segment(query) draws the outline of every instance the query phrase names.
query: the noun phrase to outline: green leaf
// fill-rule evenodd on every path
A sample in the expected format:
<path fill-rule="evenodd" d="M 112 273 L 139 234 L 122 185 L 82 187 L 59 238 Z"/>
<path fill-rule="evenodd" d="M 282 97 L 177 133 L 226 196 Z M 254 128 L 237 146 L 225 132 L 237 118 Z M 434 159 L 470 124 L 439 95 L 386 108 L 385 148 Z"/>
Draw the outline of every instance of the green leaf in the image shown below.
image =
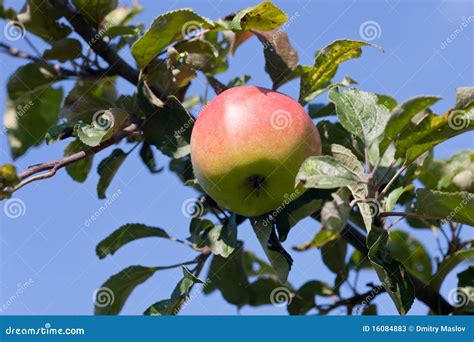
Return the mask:
<path fill-rule="evenodd" d="M 382 153 L 387 148 L 389 143 L 397 138 L 398 134 L 403 131 L 415 115 L 425 110 L 440 100 L 440 97 L 430 96 L 418 96 L 410 99 L 400 104 L 392 110 L 384 134 L 384 140 L 381 147 Z"/>
<path fill-rule="evenodd" d="M 363 158 L 363 154 L 360 150 L 359 143 L 348 131 L 344 129 L 340 123 L 333 123 L 326 120 L 322 120 L 317 123 L 317 127 L 320 134 L 322 145 L 322 155 L 331 155 L 332 153 L 331 149 L 333 144 L 338 144 L 343 146 L 351 150 L 351 152 L 359 158 Z"/>
<path fill-rule="evenodd" d="M 451 138 L 460 134 L 474 129 L 474 107 L 467 111 L 459 110 L 452 111 L 442 115 L 437 115 L 429 113 L 420 118 L 416 116 L 410 125 L 406 126 L 395 143 L 396 149 L 395 158 L 406 157 L 405 165 L 409 165 L 424 153 L 439 144 Z"/>
<path fill-rule="evenodd" d="M 238 247 L 227 259 L 217 255 L 214 255 L 208 272 L 208 278 L 209 286 L 204 287 L 204 293 L 209 294 L 215 289 L 219 290 L 226 301 L 240 308 L 248 303 L 250 299 L 250 293 L 248 289 L 249 283 L 247 274 L 244 268 L 244 252 L 242 247 Z"/>
<path fill-rule="evenodd" d="M 186 58 L 191 64 L 195 69 L 200 70 L 206 73 L 211 73 L 217 66 L 218 62 L 219 53 L 217 49 L 213 44 L 206 40 L 202 39 L 192 40 L 185 41 L 176 45 L 175 48 L 179 53 L 186 53 Z"/>
<path fill-rule="evenodd" d="M 207 237 L 209 242 L 208 243 L 211 250 L 215 255 L 219 255 L 225 258 L 229 257 L 232 253 L 237 247 L 237 227 L 234 213 L 229 219 L 228 219 L 224 225 L 217 225 L 212 228 L 208 233 Z"/>
<path fill-rule="evenodd" d="M 45 140 L 48 145 L 56 142 L 60 141 L 61 135 L 62 137 L 65 132 L 72 132 L 74 127 L 77 123 L 77 122 L 66 121 L 66 122 L 61 123 L 49 129 L 45 135 Z"/>
<path fill-rule="evenodd" d="M 396 230 L 390 232 L 387 248 L 391 255 L 400 261 L 410 272 L 426 282 L 429 282 L 432 274 L 432 269 L 431 258 L 430 256 L 421 242 L 414 238 L 404 231 Z"/>
<path fill-rule="evenodd" d="M 265 70 L 272 80 L 273 84 L 272 89 L 275 90 L 291 79 L 294 72 L 298 64 L 298 53 L 291 45 L 287 33 L 281 30 L 276 29 L 267 32 L 261 31 L 254 31 L 259 40 L 261 41 L 264 47 L 265 66 Z"/>
<path fill-rule="evenodd" d="M 405 192 L 409 192 L 413 191 L 415 185 L 411 184 L 405 187 L 402 186 L 397 188 L 390 192 L 385 201 L 383 207 L 383 211 L 392 211 L 395 207 L 399 199 Z"/>
<path fill-rule="evenodd" d="M 69 175 L 76 181 L 81 183 L 85 181 L 91 169 L 93 160 L 93 156 L 91 155 L 81 160 L 77 161 L 72 164 L 66 166 L 66 170 Z M 73 154 L 83 151 L 88 148 L 78 140 L 74 140 L 67 145 L 64 151 L 64 157 L 67 157 Z"/>
<path fill-rule="evenodd" d="M 22 10 L 17 16 L 18 21 L 22 23 L 28 31 L 40 37 L 47 42 L 64 38 L 71 33 L 71 29 L 65 24 L 57 22 L 61 17 L 59 11 L 47 1 L 41 0 L 27 0 Z"/>
<path fill-rule="evenodd" d="M 337 40 L 319 51 L 318 52 L 315 58 L 314 66 L 307 66 L 303 67 L 303 73 L 301 76 L 301 80 L 299 101 L 304 104 L 308 103 L 313 98 L 314 98 L 318 91 L 325 88 L 329 83 L 336 73 L 339 65 L 343 62 L 352 58 L 357 58 L 361 55 L 363 46 L 371 45 L 369 43 L 360 41 L 344 40 Z"/>
<path fill-rule="evenodd" d="M 94 315 L 115 315 L 119 313 L 131 293 L 136 287 L 144 282 L 152 276 L 158 269 L 154 267 L 130 266 L 109 278 L 100 288 L 96 290 L 94 304 L 95 304 Z"/>
<path fill-rule="evenodd" d="M 253 7 L 249 7 L 238 12 L 234 17 L 230 25 L 233 30 L 255 30 L 268 31 L 277 28 L 285 23 L 288 19 L 287 15 L 272 3 L 269 1 L 265 1 Z"/>
<path fill-rule="evenodd" d="M 85 19 L 86 22 L 96 28 L 100 25 L 103 19 L 112 11 L 117 8 L 118 0 L 72 0 L 72 2 L 81 16 Z"/>
<path fill-rule="evenodd" d="M 474 195 L 470 193 L 466 192 L 447 193 L 447 192 L 432 191 L 427 189 L 417 189 L 416 194 L 417 200 L 416 205 L 417 213 L 425 216 L 428 218 L 446 220 L 474 226 Z"/>
<path fill-rule="evenodd" d="M 61 89 L 55 89 L 50 86 L 60 79 L 56 71 L 43 62 L 36 62 L 22 66 L 9 78 L 7 86 L 8 93 L 7 108 L 4 117 L 4 125 L 7 130 L 9 142 L 13 157 L 16 158 L 22 155 L 27 151 L 29 147 L 38 145 L 41 143 L 49 129 L 57 123 L 59 116 L 58 115 L 63 93 Z"/>
<path fill-rule="evenodd" d="M 342 277 L 347 278 L 348 268 L 345 261 L 347 250 L 347 244 L 344 239 L 340 238 L 336 239 L 328 242 L 321 247 L 321 253 L 322 259 L 324 263 L 333 273 L 338 274 Z"/>
<path fill-rule="evenodd" d="M 113 150 L 111 154 L 106 158 L 100 162 L 97 170 L 100 177 L 97 187 L 97 191 L 99 199 L 103 199 L 106 197 L 105 193 L 111 182 L 114 176 L 127 156 L 128 155 L 118 148 Z"/>
<path fill-rule="evenodd" d="M 392 258 L 388 252 L 386 247 L 388 239 L 388 232 L 380 228 L 374 228 L 370 230 L 367 239 L 367 243 L 369 247 L 368 257 L 377 273 L 380 280 L 395 304 L 399 313 L 405 315 L 410 309 L 413 303 L 415 296 L 415 289 L 404 266 L 397 260 Z"/>
<path fill-rule="evenodd" d="M 65 62 L 76 58 L 82 55 L 82 45 L 78 40 L 74 39 L 65 38 L 60 40 L 54 41 L 51 42 L 51 48 L 44 51 L 43 56 L 46 60 L 57 60 L 61 62 Z"/>
<path fill-rule="evenodd" d="M 161 228 L 148 226 L 143 224 L 125 224 L 116 230 L 97 245 L 96 249 L 96 253 L 101 260 L 108 255 L 112 255 L 119 249 L 128 243 L 143 238 L 152 237 L 156 237 L 168 239 L 177 241 L 176 239 L 168 235 L 165 230 Z"/>
<path fill-rule="evenodd" d="M 429 284 L 436 292 L 440 289 L 443 282 L 447 275 L 458 265 L 462 262 L 466 260 L 472 260 L 474 257 L 474 248 L 467 249 L 461 250 L 447 256 L 441 263 L 438 267 L 436 272 L 431 279 Z"/>
<path fill-rule="evenodd" d="M 297 185 L 301 184 L 305 188 L 331 189 L 349 185 L 353 185 L 360 181 L 356 175 L 342 164 L 332 157 L 328 156 L 318 156 L 316 157 L 310 157 L 304 161 L 296 177 Z"/>
<path fill-rule="evenodd" d="M 345 226 L 348 220 L 351 209 L 349 202 L 350 192 L 345 188 L 341 188 L 336 192 L 332 194 L 333 200 L 325 202 L 322 208 L 321 213 L 321 226 L 325 229 L 329 230 L 337 235 Z"/>
<path fill-rule="evenodd" d="M 197 30 L 213 28 L 215 24 L 210 20 L 200 16 L 190 9 L 181 9 L 168 12 L 157 17 L 143 36 L 134 43 L 131 49 L 133 55 L 138 64 L 142 68 L 152 61 L 166 46 L 181 39 Z"/>
<path fill-rule="evenodd" d="M 291 301 L 288 305 L 288 311 L 290 315 L 304 315 L 310 310 L 315 307 L 315 296 L 319 295 L 320 296 L 328 297 L 334 295 L 335 293 L 334 289 L 328 284 L 318 280 L 314 280 L 308 282 L 304 284 L 295 292 L 294 296 Z"/>
<path fill-rule="evenodd" d="M 148 169 L 152 174 L 159 173 L 163 171 L 163 167 L 159 168 L 156 167 L 156 164 L 153 151 L 148 143 L 144 142 L 140 150 L 140 155 L 141 159 Z"/>
<path fill-rule="evenodd" d="M 103 77 L 99 80 L 85 79 L 78 79 L 76 83 L 66 97 L 61 112 L 62 117 L 64 117 L 72 121 L 82 120 L 85 122 L 91 122 L 94 114 L 112 107 L 116 107 L 115 102 L 117 100 L 117 96 L 114 78 Z"/>
<path fill-rule="evenodd" d="M 83 143 L 89 146 L 98 146 L 104 141 L 108 139 L 116 132 L 120 129 L 128 117 L 128 113 L 124 110 L 119 108 L 111 108 L 101 111 L 95 113 L 91 124 L 79 124 L 74 127 L 74 133 Z"/>
<path fill-rule="evenodd" d="M 308 108 L 308 112 L 309 116 L 313 119 L 329 116 L 336 115 L 336 111 L 334 103 L 331 102 L 327 104 L 318 103 L 313 104 L 309 104 Z"/>
<path fill-rule="evenodd" d="M 162 108 L 157 107 L 153 113 L 148 113 L 148 117 L 143 127 L 143 130 L 146 142 L 155 146 L 166 155 L 175 158 L 181 158 L 190 153 L 190 142 L 191 132 L 194 124 L 194 120 L 182 105 L 178 99 L 173 96 L 169 96 Z"/>
<path fill-rule="evenodd" d="M 244 255 L 244 265 L 245 271 L 248 276 L 263 276 L 261 275 L 270 276 L 274 276 L 276 275 L 274 271 L 270 265 L 269 265 L 263 260 L 258 257 L 253 253 L 245 250 Z"/>
<path fill-rule="evenodd" d="M 144 313 L 144 315 L 177 315 L 182 307 L 189 298 L 190 293 L 195 284 L 206 284 L 195 276 L 183 265 L 183 278 L 179 281 L 171 295 L 169 299 L 159 301 L 148 308 Z"/>
<path fill-rule="evenodd" d="M 308 250 L 312 248 L 319 248 L 331 241 L 333 241 L 338 238 L 339 234 L 332 231 L 328 229 L 323 229 L 323 228 L 317 232 L 311 241 L 303 243 L 303 244 L 293 247 L 293 250 L 300 251 L 304 251 Z"/>
<path fill-rule="evenodd" d="M 281 242 L 285 241 L 290 230 L 293 227 L 301 220 L 316 212 L 322 206 L 322 200 L 321 198 L 323 195 L 321 191 L 314 189 L 308 189 L 300 196 L 293 200 L 290 198 L 286 200 L 290 202 L 272 213 L 279 238 Z M 297 188 L 294 193 L 299 196 L 300 192 Z"/>
<path fill-rule="evenodd" d="M 272 224 L 269 224 L 265 217 L 260 217 L 256 218 L 252 218 L 251 223 L 254 231 L 264 251 L 280 281 L 284 284 L 287 280 L 289 272 L 293 263 L 291 256 L 285 251 L 277 237 Z"/>
<path fill-rule="evenodd" d="M 330 90 L 328 97 L 335 104 L 338 117 L 340 122 L 344 128 L 362 140 L 368 146 L 384 132 L 386 124 L 389 118 L 389 112 L 386 106 L 380 104 L 376 95 L 371 93 L 364 92 L 354 88 L 352 88 L 342 92 L 339 92 L 334 89 Z"/>

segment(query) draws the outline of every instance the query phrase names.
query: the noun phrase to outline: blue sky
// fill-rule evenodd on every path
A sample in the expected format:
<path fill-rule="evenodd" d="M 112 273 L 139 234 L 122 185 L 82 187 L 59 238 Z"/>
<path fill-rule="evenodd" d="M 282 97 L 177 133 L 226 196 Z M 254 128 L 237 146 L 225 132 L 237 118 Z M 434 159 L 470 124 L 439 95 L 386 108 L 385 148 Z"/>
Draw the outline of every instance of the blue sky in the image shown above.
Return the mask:
<path fill-rule="evenodd" d="M 97 174 L 94 167 L 112 151 L 108 150 L 96 156 L 93 170 L 84 184 L 75 183 L 63 170 L 51 179 L 30 184 L 14 194 L 25 203 L 25 214 L 13 220 L 0 211 L 0 308 L 27 281 L 31 284 L 24 292 L 8 305 L 2 314 L 68 315 L 91 314 L 93 309 L 92 294 L 111 275 L 130 265 L 160 266 L 193 259 L 194 255 L 185 247 L 162 239 L 145 239 L 128 245 L 111 257 L 100 261 L 95 254 L 95 245 L 122 224 L 139 222 L 164 228 L 171 234 L 183 238 L 187 237 L 189 220 L 181 212 L 182 202 L 196 195 L 193 190 L 182 185 L 175 175 L 167 171 L 151 176 L 138 159 L 137 152 L 131 154 L 119 171 L 108 190 L 109 197 L 115 194 L 116 200 L 90 225 L 85 225 L 86 219 L 98 211 L 106 203 L 98 199 L 96 194 Z M 444 98 L 432 108 L 440 114 L 453 105 L 456 86 L 473 86 L 473 37 L 474 13 L 472 1 L 292 1 L 274 1 L 293 19 L 287 28 L 292 44 L 298 50 L 301 64 L 312 64 L 315 52 L 336 39 L 361 39 L 361 27 L 375 21 L 376 36 L 365 36 L 384 48 L 384 53 L 372 48 L 365 48 L 361 58 L 347 62 L 339 69 L 336 80 L 348 75 L 357 80 L 361 89 L 391 95 L 399 101 L 421 94 L 438 95 Z M 144 9 L 135 21 L 150 24 L 154 17 L 168 10 L 189 7 L 214 20 L 258 1 L 140 1 Z M 141 314 L 151 303 L 168 297 L 181 275 L 181 271 L 177 269 L 158 273 L 132 293 L 123 310 L 123 314 Z M 222 82 L 243 74 L 252 75 L 251 84 L 270 88 L 271 82 L 265 71 L 261 44 L 254 38 L 239 48 L 228 71 L 218 76 Z M 289 280 L 296 288 L 312 278 L 333 283 L 334 275 L 323 265 L 318 249 L 303 253 L 291 252 L 295 261 Z M 181 314 L 238 314 L 237 310 L 226 303 L 217 291 L 208 297 L 197 293 L 183 309 Z M 64 142 L 32 149 L 15 163 L 20 171 L 30 165 L 62 157 Z M 295 227 L 284 244 L 287 248 L 309 240 L 319 228 L 313 221 L 307 218 Z M 436 158 L 445 158 L 464 148 L 473 148 L 473 135 L 464 134 L 435 149 Z M 0 54 L 0 84 L 5 85 L 8 75 L 25 61 Z M 264 256 L 249 225 L 244 223 L 239 229 L 239 239 L 243 240 L 247 249 Z M 426 230 L 412 231 L 414 236 L 424 242 L 433 256 L 439 254 L 433 232 Z M 266 306 L 257 308 L 243 307 L 239 314 L 286 314 L 286 309 Z M 376 298 L 380 314 L 396 314 L 396 309 L 386 294 Z M 367 282 L 380 283 L 372 272 L 362 271 L 359 281 L 359 291 L 365 291 Z M 0 137 L 0 163 L 11 162 L 5 135 Z M 299 82 L 291 82 L 279 90 L 297 99 Z M 456 272 L 452 272 L 441 289 L 445 296 L 456 284 Z M 194 82 L 188 94 L 203 94 L 205 82 L 200 78 Z M 424 314 L 428 311 L 424 304 L 416 302 L 409 314 Z M 125 94 L 131 94 L 134 88 L 120 80 L 118 88 Z M 11 44 L 31 52 L 24 39 Z M 159 166 L 167 165 L 167 158 L 157 153 Z M 6 1 L 7 5 L 20 9 L 21 1 Z M 0 106 L 5 107 L 5 89 L 2 85 Z M 42 50 L 44 43 L 30 35 L 32 41 Z M 64 89 L 69 89 L 74 82 L 66 80 Z M 126 59 L 133 64 L 130 54 L 123 53 Z M 327 102 L 325 93 L 318 100 Z M 343 288 L 343 294 L 350 294 L 349 289 Z M 406 229 L 401 223 L 397 228 Z M 0 28 L 3 33 L 3 21 Z"/>

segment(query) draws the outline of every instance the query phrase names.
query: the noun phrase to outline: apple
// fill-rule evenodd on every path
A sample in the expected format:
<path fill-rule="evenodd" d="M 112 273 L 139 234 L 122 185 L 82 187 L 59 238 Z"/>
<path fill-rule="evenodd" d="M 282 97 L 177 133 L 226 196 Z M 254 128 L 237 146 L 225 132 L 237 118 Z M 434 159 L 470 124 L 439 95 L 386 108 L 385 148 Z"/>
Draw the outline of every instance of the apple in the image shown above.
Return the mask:
<path fill-rule="evenodd" d="M 194 125 L 191 137 L 191 157 L 194 173 L 201 187 L 223 208 L 248 217 L 258 216 L 273 211 L 284 203 L 301 195 L 301 191 L 295 191 L 295 178 L 302 163 L 308 157 L 321 154 L 321 142 L 318 130 L 301 105 L 290 97 L 278 92 L 255 86 L 239 86 L 224 91 L 207 104 L 200 113 Z"/>

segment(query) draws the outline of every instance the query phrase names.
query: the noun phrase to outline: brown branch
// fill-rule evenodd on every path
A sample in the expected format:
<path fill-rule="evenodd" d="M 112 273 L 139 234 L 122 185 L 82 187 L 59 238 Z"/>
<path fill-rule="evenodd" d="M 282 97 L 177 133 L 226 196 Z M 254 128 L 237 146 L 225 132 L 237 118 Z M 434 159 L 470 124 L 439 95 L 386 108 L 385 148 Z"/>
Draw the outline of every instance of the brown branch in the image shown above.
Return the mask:
<path fill-rule="evenodd" d="M 18 175 L 20 182 L 15 186 L 7 190 L 11 193 L 32 182 L 49 178 L 55 175 L 58 170 L 64 167 L 86 158 L 99 152 L 121 140 L 131 134 L 138 131 L 139 126 L 134 123 L 117 132 L 109 139 L 97 146 L 89 148 L 89 149 L 75 153 L 62 159 L 47 162 L 31 166 L 27 169 L 19 174 Z"/>
<path fill-rule="evenodd" d="M 139 78 L 139 74 L 137 70 L 132 67 L 119 56 L 115 50 L 106 43 L 96 29 L 87 24 L 80 14 L 76 10 L 67 0 L 49 0 L 52 4 L 68 21 L 79 35 L 90 45 L 93 50 L 109 64 L 110 71 L 121 76 L 134 85 L 137 85 Z"/>

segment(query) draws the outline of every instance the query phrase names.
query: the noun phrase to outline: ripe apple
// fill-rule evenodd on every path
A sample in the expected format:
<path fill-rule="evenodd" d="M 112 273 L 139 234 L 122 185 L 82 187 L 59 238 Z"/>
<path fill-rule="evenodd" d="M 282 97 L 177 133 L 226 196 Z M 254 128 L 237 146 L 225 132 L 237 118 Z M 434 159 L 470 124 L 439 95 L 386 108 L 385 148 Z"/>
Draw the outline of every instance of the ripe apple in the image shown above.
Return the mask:
<path fill-rule="evenodd" d="M 224 91 L 206 105 L 196 120 L 191 137 L 191 156 L 194 173 L 201 187 L 223 208 L 248 217 L 257 216 L 275 210 L 290 197 L 290 201 L 302 193 L 294 190 L 295 178 L 303 161 L 307 158 L 321 153 L 321 143 L 318 130 L 300 104 L 291 98 L 278 92 L 255 86 L 239 86 Z"/>

